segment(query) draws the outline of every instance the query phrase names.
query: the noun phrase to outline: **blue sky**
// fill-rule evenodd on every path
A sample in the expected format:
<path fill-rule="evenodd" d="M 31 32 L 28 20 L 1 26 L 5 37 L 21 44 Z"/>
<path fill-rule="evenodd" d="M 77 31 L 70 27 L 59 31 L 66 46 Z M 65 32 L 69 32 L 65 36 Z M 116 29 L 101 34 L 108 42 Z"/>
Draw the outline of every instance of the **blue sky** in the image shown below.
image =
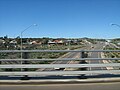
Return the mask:
<path fill-rule="evenodd" d="M 58 38 L 56 37 L 75 38 L 87 37 L 94 38 L 119 38 L 120 36 L 120 28 L 116 26 L 110 26 L 110 23 L 115 23 L 120 25 L 120 0 L 0 0 L 0 37 L 3 36 L 7 35 L 10 37 L 15 37 L 19 36 L 21 32 L 29 26 L 35 23 L 39 25 L 28 28 L 23 34 L 23 37 L 51 37 Z"/>

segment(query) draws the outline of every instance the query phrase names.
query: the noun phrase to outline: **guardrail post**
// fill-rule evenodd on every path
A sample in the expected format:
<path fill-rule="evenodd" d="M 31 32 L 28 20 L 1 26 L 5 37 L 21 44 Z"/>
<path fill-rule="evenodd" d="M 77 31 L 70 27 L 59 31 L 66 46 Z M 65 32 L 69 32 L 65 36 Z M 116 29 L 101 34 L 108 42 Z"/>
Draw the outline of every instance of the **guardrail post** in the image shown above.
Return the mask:
<path fill-rule="evenodd" d="M 87 58 L 88 56 L 88 54 L 83 51 L 81 51 L 81 57 L 79 58 Z M 85 74 L 83 74 L 78 78 L 82 79 L 86 79 Z M 84 60 L 81 60 L 80 63 L 81 64 L 85 64 L 88 63 Z M 81 71 L 86 71 L 87 70 L 86 66 L 85 68 L 80 68 Z"/>
<path fill-rule="evenodd" d="M 81 58 L 87 58 L 88 56 L 88 54 L 83 51 L 81 53 Z M 80 63 L 81 64 L 85 64 L 88 63 L 84 60 L 81 60 Z M 86 69 L 85 68 L 85 70 L 86 70 Z"/>
<path fill-rule="evenodd" d="M 23 54 L 23 58 L 26 59 L 28 59 L 28 52 L 24 52 Z M 23 80 L 28 80 L 31 79 L 27 76 L 29 75 L 23 75 L 25 76 L 20 79 Z M 29 64 L 29 62 L 27 61 L 23 61 L 22 64 Z M 22 69 L 22 71 L 29 71 L 27 70 L 29 69 L 26 68 Z"/>
<path fill-rule="evenodd" d="M 23 58 L 26 59 L 28 59 L 28 52 L 24 52 L 23 54 Z M 23 64 L 29 64 L 28 61 L 23 61 Z M 26 68 L 24 69 L 22 70 L 24 71 L 28 71 L 28 69 Z"/>

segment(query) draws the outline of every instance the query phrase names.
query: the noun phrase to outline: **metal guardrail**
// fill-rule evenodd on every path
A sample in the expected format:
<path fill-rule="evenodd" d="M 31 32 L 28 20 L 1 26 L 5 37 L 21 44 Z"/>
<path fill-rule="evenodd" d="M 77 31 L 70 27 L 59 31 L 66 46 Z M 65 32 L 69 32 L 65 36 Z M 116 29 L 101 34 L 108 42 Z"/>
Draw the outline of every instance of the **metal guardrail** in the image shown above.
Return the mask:
<path fill-rule="evenodd" d="M 94 71 L 50 71 L 36 72 L 29 72 L 31 71 L 27 72 L 1 72 L 0 75 L 8 75 L 6 76 L 11 75 L 17 75 L 15 76 L 19 75 L 17 76 L 22 75 L 37 76 L 42 76 L 47 75 L 45 76 L 50 75 L 74 75 L 87 74 L 114 74 L 112 73 L 119 74 L 120 72 L 120 70 L 103 70 L 99 71 L 101 70 L 98 70 Z"/>
<path fill-rule="evenodd" d="M 40 65 L 34 64 L 21 64 L 23 65 L 20 64 L 16 64 L 12 65 L 8 64 L 10 65 L 0 65 L 0 68 L 79 68 L 83 67 L 81 68 L 86 67 L 120 67 L 120 63 L 106 63 L 104 64 L 58 64 L 60 65 L 56 64 L 51 64 L 53 65 L 49 64 L 38 64 Z"/>
<path fill-rule="evenodd" d="M 120 50 L 0 50 L 0 52 L 120 52 Z"/>
<path fill-rule="evenodd" d="M 96 67 L 114 67 L 112 68 L 116 67 L 120 68 L 120 63 L 98 63 L 92 64 L 84 63 L 88 60 L 120 60 L 120 58 L 90 58 L 84 57 L 84 52 L 113 52 L 120 52 L 120 50 L 0 50 L 0 53 L 12 53 L 10 52 L 18 53 L 22 52 L 23 53 L 40 52 L 80 52 L 81 54 L 81 58 L 65 58 L 49 59 L 0 59 L 0 62 L 5 61 L 63 61 L 70 60 L 68 61 L 77 60 L 82 61 L 82 63 L 78 64 L 32 64 L 28 63 L 20 64 L 2 64 L 1 62 L 0 67 L 0 69 L 10 69 L 21 68 L 25 69 L 28 68 L 26 69 L 33 68 L 39 68 L 37 69 L 42 68 L 42 69 L 49 68 L 84 68 L 86 69 L 82 70 L 82 69 L 77 71 L 71 70 L 73 71 L 64 71 L 66 70 L 58 71 L 54 70 L 50 71 L 45 71 L 47 70 L 41 71 L 29 71 L 25 70 L 24 72 L 24 70 L 20 71 L 2 71 L 0 72 L 0 76 L 2 76 L 6 75 L 4 76 L 8 75 L 6 76 L 13 75 L 29 75 L 27 76 L 31 75 L 35 76 L 36 75 L 72 75 L 89 74 L 120 74 L 120 69 L 114 70 L 115 69 L 109 70 L 96 70 L 90 71 L 89 69 L 89 71 L 85 68 L 89 68 Z"/>
<path fill-rule="evenodd" d="M 0 59 L 0 61 L 63 61 L 74 60 L 72 61 L 77 60 L 120 60 L 120 58 L 59 58 L 57 59 Z"/>

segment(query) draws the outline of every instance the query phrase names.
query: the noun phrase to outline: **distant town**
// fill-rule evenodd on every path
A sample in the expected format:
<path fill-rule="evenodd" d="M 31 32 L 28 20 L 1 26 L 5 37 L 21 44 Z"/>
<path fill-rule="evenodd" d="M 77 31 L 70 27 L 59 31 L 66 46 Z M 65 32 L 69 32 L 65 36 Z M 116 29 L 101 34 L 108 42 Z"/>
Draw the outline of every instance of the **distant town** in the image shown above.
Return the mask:
<path fill-rule="evenodd" d="M 96 43 L 96 41 L 103 41 L 112 42 L 116 44 L 116 45 L 120 45 L 120 38 L 114 39 L 108 39 L 110 40 L 106 39 L 99 39 L 85 38 L 87 37 L 83 38 L 53 38 L 45 37 L 41 38 L 22 38 L 23 49 L 28 49 L 32 48 L 30 49 L 36 49 L 32 47 L 36 45 L 37 46 L 45 47 L 45 46 L 49 47 L 54 46 L 67 46 L 72 45 L 70 46 L 75 45 L 82 45 L 86 42 L 88 41 L 92 43 Z M 4 50 L 9 49 L 7 50 L 12 49 L 17 49 L 19 50 L 21 46 L 21 38 L 19 36 L 15 38 L 9 38 L 7 35 L 3 37 L 0 37 L 0 49 L 2 50 L 6 49 Z"/>

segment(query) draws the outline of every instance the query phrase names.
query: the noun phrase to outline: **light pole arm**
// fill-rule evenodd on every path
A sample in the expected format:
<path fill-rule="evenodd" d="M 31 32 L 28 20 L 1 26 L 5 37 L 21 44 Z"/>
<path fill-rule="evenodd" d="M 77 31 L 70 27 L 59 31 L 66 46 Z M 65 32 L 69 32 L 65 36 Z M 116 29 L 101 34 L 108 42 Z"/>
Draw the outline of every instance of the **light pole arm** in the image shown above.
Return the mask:
<path fill-rule="evenodd" d="M 21 37 L 23 33 L 23 32 L 27 30 L 28 29 L 34 25 L 31 25 L 22 31 L 21 32 Z"/>
<path fill-rule="evenodd" d="M 21 51 L 22 51 L 22 47 L 23 47 L 22 43 L 22 39 L 23 35 L 22 36 L 23 32 L 24 32 L 28 29 L 33 26 L 37 26 L 37 24 L 33 24 L 31 25 L 22 31 L 21 32 Z M 21 60 L 22 58 L 22 52 L 21 53 Z"/>
<path fill-rule="evenodd" d="M 21 32 L 21 51 L 22 49 L 22 36 L 23 32 L 27 30 L 28 29 L 34 25 L 31 25 L 22 31 Z M 22 55 L 21 53 L 21 57 L 22 59 Z"/>
<path fill-rule="evenodd" d="M 113 26 L 114 25 L 119 27 L 120 29 L 120 25 L 116 24 L 110 24 Z"/>

